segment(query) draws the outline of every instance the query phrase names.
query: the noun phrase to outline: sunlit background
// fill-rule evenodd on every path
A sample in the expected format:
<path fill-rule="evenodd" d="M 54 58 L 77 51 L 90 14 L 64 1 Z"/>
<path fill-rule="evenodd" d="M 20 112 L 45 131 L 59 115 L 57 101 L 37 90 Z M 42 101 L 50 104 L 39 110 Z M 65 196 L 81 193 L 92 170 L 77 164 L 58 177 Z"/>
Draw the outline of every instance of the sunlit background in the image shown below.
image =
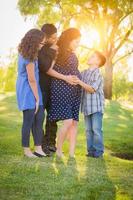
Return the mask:
<path fill-rule="evenodd" d="M 5 0 L 1 2 L 0 13 L 0 62 L 0 66 L 6 66 L 10 61 L 10 54 L 15 51 L 16 53 L 16 48 L 21 39 L 25 33 L 27 31 L 31 28 L 35 27 L 36 25 L 36 19 L 35 17 L 27 18 L 25 21 L 25 18 L 21 16 L 20 12 L 17 8 L 17 0 Z M 88 48 L 97 47 L 100 41 L 100 37 L 98 32 L 99 31 L 95 29 L 87 30 L 82 28 L 81 30 L 82 36 L 81 41 L 81 45 L 86 45 Z M 130 81 L 133 81 L 133 72 L 132 61 L 133 57 L 129 55 L 129 59 L 127 61 L 128 66 L 129 70 L 129 74 L 128 76 Z M 74 26 L 75 21 L 74 23 L 73 19 L 69 25 Z M 120 52 L 124 51 L 123 47 Z"/>

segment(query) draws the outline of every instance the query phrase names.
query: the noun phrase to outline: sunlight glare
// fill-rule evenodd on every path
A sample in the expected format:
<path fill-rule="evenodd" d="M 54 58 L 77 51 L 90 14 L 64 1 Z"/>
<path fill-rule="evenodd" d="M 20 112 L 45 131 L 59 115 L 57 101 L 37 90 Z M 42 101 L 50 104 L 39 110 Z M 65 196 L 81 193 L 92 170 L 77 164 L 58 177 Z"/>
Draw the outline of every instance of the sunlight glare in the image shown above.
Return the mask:
<path fill-rule="evenodd" d="M 81 44 L 90 48 L 94 48 L 98 47 L 98 46 L 100 42 L 100 37 L 98 31 L 94 29 L 89 29 L 89 30 L 82 28 L 81 31 L 82 36 L 81 40 Z"/>

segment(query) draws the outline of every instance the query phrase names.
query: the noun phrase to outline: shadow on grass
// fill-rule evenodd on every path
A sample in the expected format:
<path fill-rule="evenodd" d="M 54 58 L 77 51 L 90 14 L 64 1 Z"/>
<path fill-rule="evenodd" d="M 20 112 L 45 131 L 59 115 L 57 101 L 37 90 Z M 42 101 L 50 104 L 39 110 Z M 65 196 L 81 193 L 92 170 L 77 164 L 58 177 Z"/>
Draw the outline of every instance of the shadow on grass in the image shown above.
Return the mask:
<path fill-rule="evenodd" d="M 116 191 L 115 187 L 113 183 L 108 175 L 107 171 L 106 166 L 105 160 L 102 158 L 94 159 L 96 158 L 88 158 L 84 164 L 86 165 L 85 169 L 85 173 L 83 178 L 81 178 L 81 181 L 82 185 L 84 184 L 81 189 L 82 190 L 84 190 L 86 194 L 86 196 L 84 199 L 84 200 L 88 199 L 95 200 L 115 200 L 116 198 Z"/>
<path fill-rule="evenodd" d="M 62 179 L 61 187 L 60 185 L 60 190 L 62 190 L 62 195 L 59 191 L 59 199 L 68 200 L 97 200 L 115 200 L 116 198 L 116 192 L 115 187 L 113 183 L 110 179 L 107 173 L 106 166 L 104 159 L 97 159 L 89 158 L 91 159 L 87 159 L 84 163 L 80 163 L 81 167 L 80 165 L 79 167 L 75 159 L 70 159 L 66 164 L 62 161 L 58 161 L 58 159 L 55 163 L 54 170 L 58 177 L 58 181 Z"/>
<path fill-rule="evenodd" d="M 127 159 L 133 157 L 133 150 L 132 152 L 133 146 L 133 131 L 132 133 L 133 127 L 133 122 L 132 124 L 133 118 L 133 114 L 132 110 L 127 109 L 120 104 L 119 102 L 113 101 L 109 101 L 106 106 L 104 118 L 104 132 L 105 146 L 112 151 L 114 155 L 118 156 L 118 154 L 121 155 L 122 158 L 126 158 Z M 122 155 L 123 153 L 123 157 Z"/>
<path fill-rule="evenodd" d="M 133 153 L 111 153 L 111 155 L 119 158 L 129 160 L 133 160 Z"/>
<path fill-rule="evenodd" d="M 78 176 L 77 164 L 75 159 L 69 159 L 69 160 L 64 162 L 64 161 L 57 158 L 56 157 L 55 161 L 52 166 L 53 166 L 53 172 L 57 177 L 58 183 L 55 183 L 56 192 L 58 197 L 58 199 L 68 200 L 72 200 L 76 199 L 79 200 L 82 199 L 78 197 L 81 195 L 77 196 L 77 191 L 79 183 Z M 55 193 L 54 195 L 56 195 Z"/>

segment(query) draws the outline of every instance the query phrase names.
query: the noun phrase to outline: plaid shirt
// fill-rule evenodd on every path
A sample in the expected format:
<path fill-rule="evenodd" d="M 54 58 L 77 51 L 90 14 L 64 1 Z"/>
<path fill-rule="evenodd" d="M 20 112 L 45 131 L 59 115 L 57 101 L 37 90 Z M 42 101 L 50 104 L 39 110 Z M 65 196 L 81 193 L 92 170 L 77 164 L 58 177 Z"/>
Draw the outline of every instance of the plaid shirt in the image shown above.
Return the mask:
<path fill-rule="evenodd" d="M 103 83 L 103 78 L 100 73 L 99 68 L 91 68 L 86 70 L 81 73 L 82 77 L 82 81 L 94 88 L 94 90 L 97 92 L 93 93 L 94 94 L 89 93 L 83 89 L 82 89 L 81 106 L 81 112 L 85 115 L 89 115 L 98 112 L 104 112 L 104 100 Z"/>

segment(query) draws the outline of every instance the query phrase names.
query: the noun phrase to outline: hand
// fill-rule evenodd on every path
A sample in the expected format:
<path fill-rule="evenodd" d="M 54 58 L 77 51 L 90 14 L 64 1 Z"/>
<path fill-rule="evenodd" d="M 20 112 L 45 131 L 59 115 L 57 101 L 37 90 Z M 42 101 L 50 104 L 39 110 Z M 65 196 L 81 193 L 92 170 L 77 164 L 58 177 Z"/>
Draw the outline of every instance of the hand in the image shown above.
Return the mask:
<path fill-rule="evenodd" d="M 73 75 L 68 75 L 65 77 L 65 81 L 70 84 L 73 85 L 77 85 L 78 84 L 77 81 L 77 77 Z"/>
<path fill-rule="evenodd" d="M 78 84 L 80 85 L 81 80 L 77 77 L 75 75 L 74 80 L 75 85 L 79 85 Z"/>
<path fill-rule="evenodd" d="M 39 100 L 36 101 L 35 114 L 38 112 L 39 106 Z"/>

